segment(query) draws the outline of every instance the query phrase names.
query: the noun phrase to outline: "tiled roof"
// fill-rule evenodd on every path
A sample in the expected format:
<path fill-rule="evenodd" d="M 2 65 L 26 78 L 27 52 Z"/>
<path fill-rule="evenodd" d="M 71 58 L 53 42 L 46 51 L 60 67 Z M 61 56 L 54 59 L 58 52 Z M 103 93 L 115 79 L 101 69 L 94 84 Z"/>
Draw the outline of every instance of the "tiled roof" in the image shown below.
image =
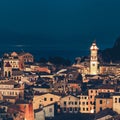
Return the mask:
<path fill-rule="evenodd" d="M 95 119 L 99 119 L 108 115 L 111 115 L 112 116 L 116 114 L 116 112 L 115 112 L 111 109 L 107 108 L 97 113 Z"/>
<path fill-rule="evenodd" d="M 111 93 L 100 93 L 100 94 L 95 97 L 97 98 L 111 98 Z"/>

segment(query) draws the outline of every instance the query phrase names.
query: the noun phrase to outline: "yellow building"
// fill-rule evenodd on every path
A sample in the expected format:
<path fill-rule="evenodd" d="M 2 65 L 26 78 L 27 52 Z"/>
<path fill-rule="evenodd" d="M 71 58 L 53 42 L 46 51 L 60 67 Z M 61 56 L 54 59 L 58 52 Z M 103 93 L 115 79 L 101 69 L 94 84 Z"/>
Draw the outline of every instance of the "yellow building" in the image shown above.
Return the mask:
<path fill-rule="evenodd" d="M 3 63 L 5 64 L 3 69 L 4 69 L 3 73 L 4 77 L 11 77 L 12 75 L 12 67 L 9 62 L 7 62 Z"/>
<path fill-rule="evenodd" d="M 110 93 L 102 93 L 97 96 L 96 97 L 95 104 L 96 102 L 96 111 L 94 112 L 98 113 L 98 112 L 103 110 L 107 108 L 111 108 L 111 110 L 113 106 L 112 102 L 113 104 L 113 100 L 111 96 L 110 97 Z"/>
<path fill-rule="evenodd" d="M 23 52 L 19 54 L 18 53 L 18 57 L 20 61 L 20 69 L 24 69 L 25 65 L 25 63 L 33 63 L 34 62 L 34 58 L 32 54 Z"/>
<path fill-rule="evenodd" d="M 60 100 L 60 106 L 62 110 L 63 113 L 78 113 L 79 111 L 79 98 L 76 97 L 71 95 L 67 95 L 69 96 L 62 97 Z"/>
<path fill-rule="evenodd" d="M 80 95 L 80 113 L 90 113 L 89 106 L 89 96 L 87 95 Z"/>
<path fill-rule="evenodd" d="M 3 59 L 3 76 L 6 77 L 11 77 L 12 75 L 12 69 L 19 69 L 20 68 L 19 63 L 18 54 L 15 52 L 14 52 L 10 54 L 4 54 Z"/>
<path fill-rule="evenodd" d="M 120 114 L 120 93 L 114 93 L 113 96 L 113 111 L 118 112 L 116 113 Z"/>
<path fill-rule="evenodd" d="M 23 99 L 24 97 L 24 84 L 22 83 L 18 83 L 12 80 L 4 80 L 6 81 L 2 80 L 4 81 L 0 82 L 0 92 L 3 96 L 7 96 L 5 97 L 11 96 L 15 97 L 15 96 L 19 98 L 19 99 Z"/>
<path fill-rule="evenodd" d="M 14 67 L 15 69 L 19 69 L 19 61 L 18 54 L 15 52 L 14 52 L 10 54 L 4 54 L 3 59 L 3 68 L 6 64 L 6 63 L 10 62 L 8 63 L 12 66 L 12 70 Z"/>
<path fill-rule="evenodd" d="M 56 95 L 49 93 L 46 93 L 42 94 L 34 95 L 33 102 L 33 108 L 36 109 L 37 109 L 42 106 L 46 106 L 53 103 L 61 101 L 60 100 L 61 96 Z"/>
<path fill-rule="evenodd" d="M 99 94 L 97 89 L 90 89 L 88 90 L 89 102 L 89 108 L 88 108 L 90 111 L 90 113 L 94 113 L 95 111 L 95 99 L 96 95 L 98 95 Z"/>
<path fill-rule="evenodd" d="M 100 71 L 99 69 L 100 74 L 116 74 L 117 72 L 117 65 L 113 64 L 107 64 L 105 65 L 100 65 Z"/>
<path fill-rule="evenodd" d="M 114 87 L 103 85 L 105 86 L 101 86 L 97 88 L 91 89 L 88 90 L 89 101 L 89 105 L 90 113 L 94 113 L 95 111 L 95 98 L 98 94 L 99 96 L 99 93 L 109 93 L 107 92 L 111 93 L 115 92 Z"/>

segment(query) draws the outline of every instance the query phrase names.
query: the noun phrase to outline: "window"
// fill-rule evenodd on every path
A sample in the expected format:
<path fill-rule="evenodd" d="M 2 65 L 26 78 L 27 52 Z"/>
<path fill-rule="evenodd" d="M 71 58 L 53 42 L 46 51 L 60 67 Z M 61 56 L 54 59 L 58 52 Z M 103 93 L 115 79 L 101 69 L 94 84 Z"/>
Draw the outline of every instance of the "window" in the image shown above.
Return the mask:
<path fill-rule="evenodd" d="M 85 111 L 85 108 L 83 108 L 83 111 Z"/>
<path fill-rule="evenodd" d="M 88 102 L 86 102 L 86 105 L 88 105 Z"/>
<path fill-rule="evenodd" d="M 50 98 L 50 101 L 53 101 L 53 98 Z"/>
<path fill-rule="evenodd" d="M 102 100 L 100 100 L 100 104 L 102 104 Z"/>
<path fill-rule="evenodd" d="M 47 101 L 47 98 L 44 98 L 44 101 Z"/>
<path fill-rule="evenodd" d="M 66 108 L 62 109 L 66 112 Z"/>
<path fill-rule="evenodd" d="M 93 93 L 93 90 L 91 90 L 91 93 Z"/>
<path fill-rule="evenodd" d="M 86 111 L 88 111 L 88 108 L 86 108 Z"/>
<path fill-rule="evenodd" d="M 64 101 L 64 105 L 66 105 L 66 101 Z"/>
<path fill-rule="evenodd" d="M 71 74 L 69 74 L 69 78 L 72 78 L 74 76 Z"/>
<path fill-rule="evenodd" d="M 75 102 L 75 105 L 77 105 L 77 102 Z"/>
<path fill-rule="evenodd" d="M 102 111 L 102 107 L 100 107 L 100 111 Z"/>
<path fill-rule="evenodd" d="M 74 111 L 77 111 L 77 107 L 75 107 Z"/>
<path fill-rule="evenodd" d="M 72 111 L 72 107 L 70 107 L 69 110 Z"/>
<path fill-rule="evenodd" d="M 83 105 L 85 105 L 85 102 L 82 102 Z"/>
<path fill-rule="evenodd" d="M 67 103 L 70 105 L 73 105 L 73 102 L 71 101 Z"/>
<path fill-rule="evenodd" d="M 119 99 L 119 104 L 120 102 L 120 97 Z"/>
<path fill-rule="evenodd" d="M 115 98 L 115 103 L 117 103 L 117 98 Z"/>
<path fill-rule="evenodd" d="M 52 112 L 52 108 L 49 108 L 49 112 Z"/>
<path fill-rule="evenodd" d="M 89 97 L 92 98 L 92 96 Z"/>
<path fill-rule="evenodd" d="M 106 104 L 109 104 L 110 103 L 108 99 L 106 102 Z"/>

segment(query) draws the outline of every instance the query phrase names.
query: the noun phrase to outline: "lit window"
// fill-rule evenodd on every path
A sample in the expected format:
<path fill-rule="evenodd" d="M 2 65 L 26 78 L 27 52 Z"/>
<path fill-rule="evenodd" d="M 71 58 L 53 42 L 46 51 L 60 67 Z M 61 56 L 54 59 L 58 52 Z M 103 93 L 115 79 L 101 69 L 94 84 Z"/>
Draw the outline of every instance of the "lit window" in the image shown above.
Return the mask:
<path fill-rule="evenodd" d="M 110 103 L 108 99 L 106 102 L 106 104 L 109 104 Z"/>

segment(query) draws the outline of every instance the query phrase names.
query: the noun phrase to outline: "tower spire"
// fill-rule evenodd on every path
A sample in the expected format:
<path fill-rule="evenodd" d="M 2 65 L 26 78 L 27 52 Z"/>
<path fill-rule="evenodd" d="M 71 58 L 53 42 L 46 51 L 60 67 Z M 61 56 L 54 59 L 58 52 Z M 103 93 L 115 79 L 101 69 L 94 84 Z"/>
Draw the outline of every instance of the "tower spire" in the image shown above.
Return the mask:
<path fill-rule="evenodd" d="M 97 57 L 98 48 L 96 44 L 96 39 L 92 44 L 92 46 L 90 48 L 90 53 L 91 51 L 90 58 L 90 74 L 94 75 L 98 74 L 98 55 Z"/>
<path fill-rule="evenodd" d="M 97 44 L 96 43 L 96 39 L 94 39 L 93 43 Z"/>

